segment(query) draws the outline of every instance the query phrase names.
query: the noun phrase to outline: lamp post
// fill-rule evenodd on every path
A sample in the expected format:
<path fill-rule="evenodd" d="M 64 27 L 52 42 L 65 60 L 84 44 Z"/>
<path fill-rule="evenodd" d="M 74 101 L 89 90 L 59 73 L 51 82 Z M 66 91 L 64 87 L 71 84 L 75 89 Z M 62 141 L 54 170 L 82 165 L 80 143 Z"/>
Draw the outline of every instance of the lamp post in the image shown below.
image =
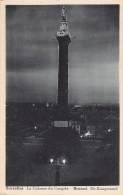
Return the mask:
<path fill-rule="evenodd" d="M 56 158 L 50 158 L 50 160 L 49 161 L 52 166 L 55 167 L 55 185 L 58 186 L 60 185 L 60 168 L 65 166 L 67 162 L 68 161 L 64 158 L 62 157 L 58 157 Z"/>
<path fill-rule="evenodd" d="M 56 165 L 56 169 L 55 178 L 55 185 L 58 186 L 60 185 L 60 166 L 58 165 Z"/>

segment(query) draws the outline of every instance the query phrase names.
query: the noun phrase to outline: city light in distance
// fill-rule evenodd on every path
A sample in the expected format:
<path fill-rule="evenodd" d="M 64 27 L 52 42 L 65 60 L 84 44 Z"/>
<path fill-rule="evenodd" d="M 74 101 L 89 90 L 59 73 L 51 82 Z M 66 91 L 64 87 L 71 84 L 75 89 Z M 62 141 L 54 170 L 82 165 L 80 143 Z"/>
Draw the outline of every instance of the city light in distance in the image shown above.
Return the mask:
<path fill-rule="evenodd" d="M 34 129 L 37 130 L 37 126 L 34 126 Z"/>

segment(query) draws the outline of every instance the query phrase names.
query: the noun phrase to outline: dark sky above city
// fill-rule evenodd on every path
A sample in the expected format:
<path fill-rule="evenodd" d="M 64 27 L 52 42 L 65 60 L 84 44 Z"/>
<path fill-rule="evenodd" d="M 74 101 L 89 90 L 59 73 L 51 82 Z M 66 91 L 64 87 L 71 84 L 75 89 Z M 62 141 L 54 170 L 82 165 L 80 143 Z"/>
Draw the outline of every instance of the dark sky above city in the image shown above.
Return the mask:
<path fill-rule="evenodd" d="M 7 6 L 6 11 L 6 24 L 7 56 L 7 101 L 16 102 L 42 102 L 46 101 L 55 102 L 57 98 L 58 65 L 58 43 L 56 39 L 56 33 L 59 27 L 61 14 L 61 10 L 62 6 L 57 5 L 53 6 Z M 118 103 L 118 52 L 119 45 L 118 41 L 119 35 L 119 10 L 117 5 L 74 5 L 70 6 L 66 6 L 70 32 L 72 37 L 72 41 L 69 46 L 69 102 L 77 104 L 94 103 Z"/>

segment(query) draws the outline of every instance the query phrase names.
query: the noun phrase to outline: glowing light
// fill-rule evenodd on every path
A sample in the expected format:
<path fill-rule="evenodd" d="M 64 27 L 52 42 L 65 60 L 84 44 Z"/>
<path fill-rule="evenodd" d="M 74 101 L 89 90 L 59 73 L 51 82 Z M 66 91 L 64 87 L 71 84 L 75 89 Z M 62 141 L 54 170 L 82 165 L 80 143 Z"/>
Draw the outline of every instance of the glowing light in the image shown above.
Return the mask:
<path fill-rule="evenodd" d="M 89 132 L 91 131 L 89 131 L 85 133 L 84 136 L 87 137 L 93 135 Z"/>
<path fill-rule="evenodd" d="M 35 107 L 35 104 L 32 104 L 33 107 Z"/>
<path fill-rule="evenodd" d="M 63 159 L 62 162 L 64 164 L 66 164 L 66 159 Z"/>
<path fill-rule="evenodd" d="M 110 132 L 113 130 L 109 129 L 106 131 Z"/>
<path fill-rule="evenodd" d="M 46 103 L 46 107 L 48 108 L 49 107 L 49 103 Z"/>
<path fill-rule="evenodd" d="M 54 161 L 54 159 L 52 157 L 50 160 L 51 165 Z"/>
<path fill-rule="evenodd" d="M 34 126 L 34 129 L 37 130 L 37 126 Z"/>

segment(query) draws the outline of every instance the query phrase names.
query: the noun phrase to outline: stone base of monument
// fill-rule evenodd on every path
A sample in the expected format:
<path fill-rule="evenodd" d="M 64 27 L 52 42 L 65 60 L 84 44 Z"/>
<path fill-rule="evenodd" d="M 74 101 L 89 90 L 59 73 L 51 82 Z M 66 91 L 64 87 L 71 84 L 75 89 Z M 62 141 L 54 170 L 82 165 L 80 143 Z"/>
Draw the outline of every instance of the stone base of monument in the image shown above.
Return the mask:
<path fill-rule="evenodd" d="M 71 121 L 66 121 L 68 120 L 64 121 L 60 120 L 59 121 L 57 120 L 52 122 L 53 127 L 61 128 L 59 127 L 63 128 L 67 128 L 72 126 Z"/>

